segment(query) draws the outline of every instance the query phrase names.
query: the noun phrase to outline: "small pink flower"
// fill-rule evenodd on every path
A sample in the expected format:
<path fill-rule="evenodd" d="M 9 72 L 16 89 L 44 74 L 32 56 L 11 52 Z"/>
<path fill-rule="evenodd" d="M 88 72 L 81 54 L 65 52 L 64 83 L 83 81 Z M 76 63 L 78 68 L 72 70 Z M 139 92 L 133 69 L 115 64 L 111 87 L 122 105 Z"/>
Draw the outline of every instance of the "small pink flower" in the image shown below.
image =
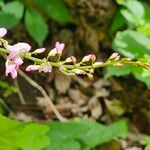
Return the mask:
<path fill-rule="evenodd" d="M 73 56 L 68 57 L 65 61 L 65 62 L 70 63 L 71 62 L 76 63 L 76 58 Z"/>
<path fill-rule="evenodd" d="M 94 54 L 90 54 L 88 55 L 83 57 L 82 62 L 87 62 L 91 60 L 92 60 L 93 63 L 96 59 L 96 56 Z"/>
<path fill-rule="evenodd" d="M 7 63 L 7 61 L 5 66 L 6 66 L 5 74 L 7 77 L 9 73 L 14 80 L 16 78 L 18 73 L 17 72 L 17 68 L 16 64 L 9 62 Z"/>
<path fill-rule="evenodd" d="M 5 28 L 0 28 L 0 37 L 4 37 L 7 33 L 7 29 Z"/>
<path fill-rule="evenodd" d="M 29 65 L 26 69 L 27 72 L 38 70 L 40 67 L 40 65 Z"/>
<path fill-rule="evenodd" d="M 31 50 L 31 46 L 29 44 L 25 43 L 21 42 L 23 43 L 20 42 L 16 44 L 12 46 L 13 45 L 7 45 L 6 48 L 10 53 L 9 54 L 7 57 L 7 59 L 11 60 L 12 59 L 13 59 L 18 56 L 18 57 L 22 54 L 29 52 Z"/>
<path fill-rule="evenodd" d="M 65 45 L 64 43 L 59 43 L 58 40 L 55 44 L 55 48 L 57 49 L 57 52 L 61 54 L 64 49 Z"/>
<path fill-rule="evenodd" d="M 63 50 L 64 50 L 65 44 L 63 43 L 56 42 L 55 44 L 55 48 L 50 51 L 48 55 L 51 56 L 55 56 L 57 54 L 61 55 Z"/>
<path fill-rule="evenodd" d="M 33 53 L 38 53 L 36 54 L 42 53 L 47 49 L 45 48 L 38 48 L 40 49 L 36 49 Z"/>

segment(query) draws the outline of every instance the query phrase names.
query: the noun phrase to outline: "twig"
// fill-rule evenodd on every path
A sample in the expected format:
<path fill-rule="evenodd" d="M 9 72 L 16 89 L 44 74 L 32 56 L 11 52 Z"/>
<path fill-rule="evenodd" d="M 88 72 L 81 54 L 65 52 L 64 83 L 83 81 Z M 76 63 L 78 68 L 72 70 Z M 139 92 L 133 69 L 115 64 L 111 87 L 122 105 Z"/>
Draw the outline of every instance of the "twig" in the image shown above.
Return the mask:
<path fill-rule="evenodd" d="M 20 100 L 23 105 L 27 104 L 26 103 L 23 96 L 18 83 L 17 78 L 16 80 L 15 78 L 14 83 L 18 90 L 18 95 Z"/>
<path fill-rule="evenodd" d="M 0 99 L 0 104 L 9 112 L 13 114 L 15 114 L 13 112 L 2 99 L 1 97 Z"/>
<path fill-rule="evenodd" d="M 22 71 L 20 70 L 18 71 L 20 75 L 34 87 L 39 90 L 47 101 L 49 105 L 55 114 L 58 119 L 63 122 L 66 121 L 67 121 L 67 119 L 61 116 L 61 115 L 58 111 L 49 97 L 43 88 L 28 76 Z"/>

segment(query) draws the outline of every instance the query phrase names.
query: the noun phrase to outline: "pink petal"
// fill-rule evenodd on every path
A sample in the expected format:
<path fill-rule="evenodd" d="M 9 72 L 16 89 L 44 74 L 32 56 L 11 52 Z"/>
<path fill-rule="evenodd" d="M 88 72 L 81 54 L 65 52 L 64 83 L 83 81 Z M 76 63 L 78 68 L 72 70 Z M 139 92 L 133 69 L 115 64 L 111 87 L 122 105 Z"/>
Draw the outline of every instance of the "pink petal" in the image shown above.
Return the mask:
<path fill-rule="evenodd" d="M 29 52 L 31 50 L 31 46 L 27 43 L 21 42 L 19 42 L 13 46 L 18 47 L 19 47 L 22 52 Z"/>
<path fill-rule="evenodd" d="M 7 33 L 7 29 L 5 28 L 0 28 L 0 37 L 4 37 Z"/>
<path fill-rule="evenodd" d="M 87 62 L 91 59 L 92 55 L 93 54 L 89 54 L 89 55 L 83 57 L 82 62 Z"/>
<path fill-rule="evenodd" d="M 117 58 L 115 57 L 120 58 L 120 55 L 117 53 L 113 53 L 110 57 L 109 59 L 114 59 Z"/>
<path fill-rule="evenodd" d="M 16 69 L 16 65 L 14 64 L 6 64 L 5 76 L 6 75 L 7 77 L 9 73 L 14 72 L 12 71 Z"/>
<path fill-rule="evenodd" d="M 42 53 L 47 49 L 45 48 L 40 48 L 38 49 L 37 49 L 33 52 L 36 53 Z"/>
<path fill-rule="evenodd" d="M 13 46 L 9 45 L 7 45 L 6 48 L 10 53 L 7 57 L 7 59 L 11 60 L 12 59 L 16 57 L 20 52 L 21 51 L 17 48 Z"/>
<path fill-rule="evenodd" d="M 15 69 L 11 72 L 11 76 L 14 80 L 16 78 L 18 74 L 16 69 Z"/>
<path fill-rule="evenodd" d="M 40 67 L 39 65 L 29 65 L 26 69 L 27 72 L 38 70 Z"/>
<path fill-rule="evenodd" d="M 23 60 L 19 57 L 17 57 L 14 61 L 14 63 L 18 66 L 22 65 L 23 64 Z"/>
<path fill-rule="evenodd" d="M 56 50 L 57 48 L 58 53 L 62 53 L 63 49 L 64 51 L 65 44 L 63 43 L 56 42 L 55 45 Z"/>

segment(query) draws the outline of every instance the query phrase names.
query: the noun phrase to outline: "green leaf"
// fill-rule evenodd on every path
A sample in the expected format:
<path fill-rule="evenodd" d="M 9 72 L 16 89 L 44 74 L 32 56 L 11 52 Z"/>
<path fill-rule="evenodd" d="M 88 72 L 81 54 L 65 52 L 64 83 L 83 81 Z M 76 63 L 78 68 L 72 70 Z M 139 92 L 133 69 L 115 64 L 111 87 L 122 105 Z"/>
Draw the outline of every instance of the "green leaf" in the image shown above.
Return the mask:
<path fill-rule="evenodd" d="M 73 149 L 78 150 L 88 150 L 95 147 L 100 144 L 104 143 L 110 140 L 115 137 L 119 136 L 120 137 L 126 137 L 127 131 L 127 126 L 125 122 L 124 121 L 120 121 L 113 124 L 109 126 L 105 126 L 98 123 L 93 122 L 89 121 L 77 120 L 73 120 L 75 121 L 65 122 L 67 123 L 53 122 L 49 124 L 49 125 L 51 129 L 51 132 L 49 132 L 49 136 L 51 140 L 51 144 L 48 150 L 53 150 L 57 149 L 62 150 L 68 150 Z M 65 144 L 68 140 L 69 141 L 73 144 L 69 145 Z M 62 144 L 63 146 L 63 147 L 61 146 Z"/>
<path fill-rule="evenodd" d="M 147 36 L 139 32 L 138 32 L 131 30 L 127 30 L 123 32 L 117 32 L 116 36 L 113 42 L 113 46 L 112 44 L 114 50 L 124 55 L 125 56 L 133 58 L 141 58 L 147 56 L 145 55 L 150 55 L 150 38 Z"/>
<path fill-rule="evenodd" d="M 113 32 L 120 29 L 122 26 L 126 24 L 126 20 L 124 18 L 121 14 L 120 11 L 117 11 L 115 15 L 112 23 L 110 28 L 110 32 Z"/>
<path fill-rule="evenodd" d="M 111 66 L 112 67 L 107 67 L 105 77 L 107 78 L 113 76 L 123 76 L 127 75 L 132 74 L 136 77 L 135 78 L 144 83 L 145 83 L 148 88 L 150 88 L 150 70 L 147 70 L 141 67 L 138 67 L 129 65 L 125 65 L 122 67 L 117 67 L 119 68 L 115 67 Z"/>
<path fill-rule="evenodd" d="M 117 67 L 111 66 L 106 68 L 105 78 L 106 77 L 107 78 L 113 76 L 118 76 L 116 77 L 128 75 L 135 72 L 140 73 L 141 73 L 142 69 L 141 67 L 131 66 L 133 65 L 126 65 L 128 64 L 125 65 L 121 67 Z"/>
<path fill-rule="evenodd" d="M 34 0 L 43 10 L 44 11 L 46 12 L 49 17 L 57 21 L 62 23 L 67 22 L 71 22 L 71 17 L 69 12 L 67 8 L 63 2 L 61 1 L 63 0 L 41 0 L 43 1 L 39 0 Z"/>
<path fill-rule="evenodd" d="M 141 2 L 137 0 L 117 0 L 118 4 L 122 5 L 126 7 L 126 9 L 122 9 L 121 12 L 121 13 L 126 19 L 129 23 L 133 25 L 133 24 L 137 26 L 142 25 L 145 23 L 145 14 L 146 16 L 145 12 L 144 3 Z"/>
<path fill-rule="evenodd" d="M 49 128 L 48 126 L 34 123 L 24 123 L 12 120 L 0 115 L 0 150 L 15 150 L 19 149 L 24 150 L 42 150 L 42 149 L 47 147 L 50 143 L 49 139 L 46 135 L 47 131 L 48 133 Z"/>
<path fill-rule="evenodd" d="M 4 27 L 10 29 L 11 28 L 19 22 L 19 21 L 14 15 L 6 13 L 1 11 L 0 14 L 0 27 Z"/>
<path fill-rule="evenodd" d="M 144 149 L 145 150 L 150 150 L 150 142 L 149 145 L 148 143 Z"/>
<path fill-rule="evenodd" d="M 32 8 L 28 8 L 26 11 L 25 16 L 25 23 L 27 30 L 33 39 L 41 46 L 43 43 L 48 33 L 48 27 L 45 20 L 44 19 L 36 10 Z"/>
<path fill-rule="evenodd" d="M 143 3 L 140 2 L 136 0 L 127 0 L 127 3 L 126 1 L 125 5 L 131 13 L 133 17 L 134 21 L 134 22 L 136 25 L 140 25 L 144 24 L 145 20 L 144 19 L 145 15 L 145 11 L 144 8 Z"/>
<path fill-rule="evenodd" d="M 150 70 L 147 70 L 143 68 L 140 73 L 134 72 L 134 75 L 136 79 L 140 80 L 140 81 L 145 83 L 149 89 L 150 87 Z"/>
<path fill-rule="evenodd" d="M 17 19 L 21 19 L 23 15 L 24 9 L 24 7 L 22 3 L 18 1 L 12 1 L 14 2 L 10 2 L 3 6 L 2 9 L 3 12 L 14 15 Z"/>

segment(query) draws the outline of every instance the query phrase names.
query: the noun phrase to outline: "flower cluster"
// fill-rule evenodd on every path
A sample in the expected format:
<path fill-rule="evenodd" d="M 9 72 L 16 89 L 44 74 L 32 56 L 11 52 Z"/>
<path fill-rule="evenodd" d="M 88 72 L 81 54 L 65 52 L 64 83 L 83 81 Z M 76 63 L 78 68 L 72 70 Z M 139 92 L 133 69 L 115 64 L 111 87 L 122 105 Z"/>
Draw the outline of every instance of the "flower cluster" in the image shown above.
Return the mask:
<path fill-rule="evenodd" d="M 94 69 L 96 68 L 108 66 L 112 65 L 113 66 L 120 67 L 124 65 L 124 64 L 128 64 L 140 66 L 147 68 L 150 68 L 150 64 L 147 62 L 143 62 L 137 61 L 133 62 L 130 58 L 123 58 L 121 59 L 119 54 L 117 53 L 113 53 L 106 62 L 94 62 L 96 61 L 96 57 L 94 54 L 90 54 L 86 56 L 84 56 L 80 62 L 77 62 L 75 56 L 71 56 L 67 58 L 63 61 L 59 60 L 61 59 L 62 52 L 63 52 L 65 48 L 65 44 L 64 43 L 56 42 L 55 45 L 54 49 L 50 50 L 46 58 L 42 59 L 39 59 L 35 57 L 32 56 L 35 55 L 43 53 L 46 49 L 44 48 L 39 48 L 33 51 L 31 51 L 31 47 L 28 43 L 22 42 L 17 42 L 19 43 L 13 45 L 9 45 L 7 41 L 2 38 L 7 34 L 7 30 L 4 28 L 0 28 L 0 46 L 3 46 L 4 48 L 0 49 L 1 52 L 2 50 L 5 54 L 9 54 L 6 57 L 6 62 L 5 64 L 6 68 L 5 72 L 6 76 L 10 75 L 14 80 L 17 76 L 19 67 L 24 63 L 24 59 L 28 59 L 33 61 L 35 63 L 34 64 L 27 66 L 25 70 L 28 72 L 37 70 L 40 72 L 50 73 L 52 71 L 52 67 L 56 67 L 57 68 L 62 72 L 67 75 L 76 75 L 74 74 L 83 75 L 87 75 L 91 80 L 93 77 Z M 56 61 L 49 61 L 54 57 L 57 59 L 53 59 Z"/>

